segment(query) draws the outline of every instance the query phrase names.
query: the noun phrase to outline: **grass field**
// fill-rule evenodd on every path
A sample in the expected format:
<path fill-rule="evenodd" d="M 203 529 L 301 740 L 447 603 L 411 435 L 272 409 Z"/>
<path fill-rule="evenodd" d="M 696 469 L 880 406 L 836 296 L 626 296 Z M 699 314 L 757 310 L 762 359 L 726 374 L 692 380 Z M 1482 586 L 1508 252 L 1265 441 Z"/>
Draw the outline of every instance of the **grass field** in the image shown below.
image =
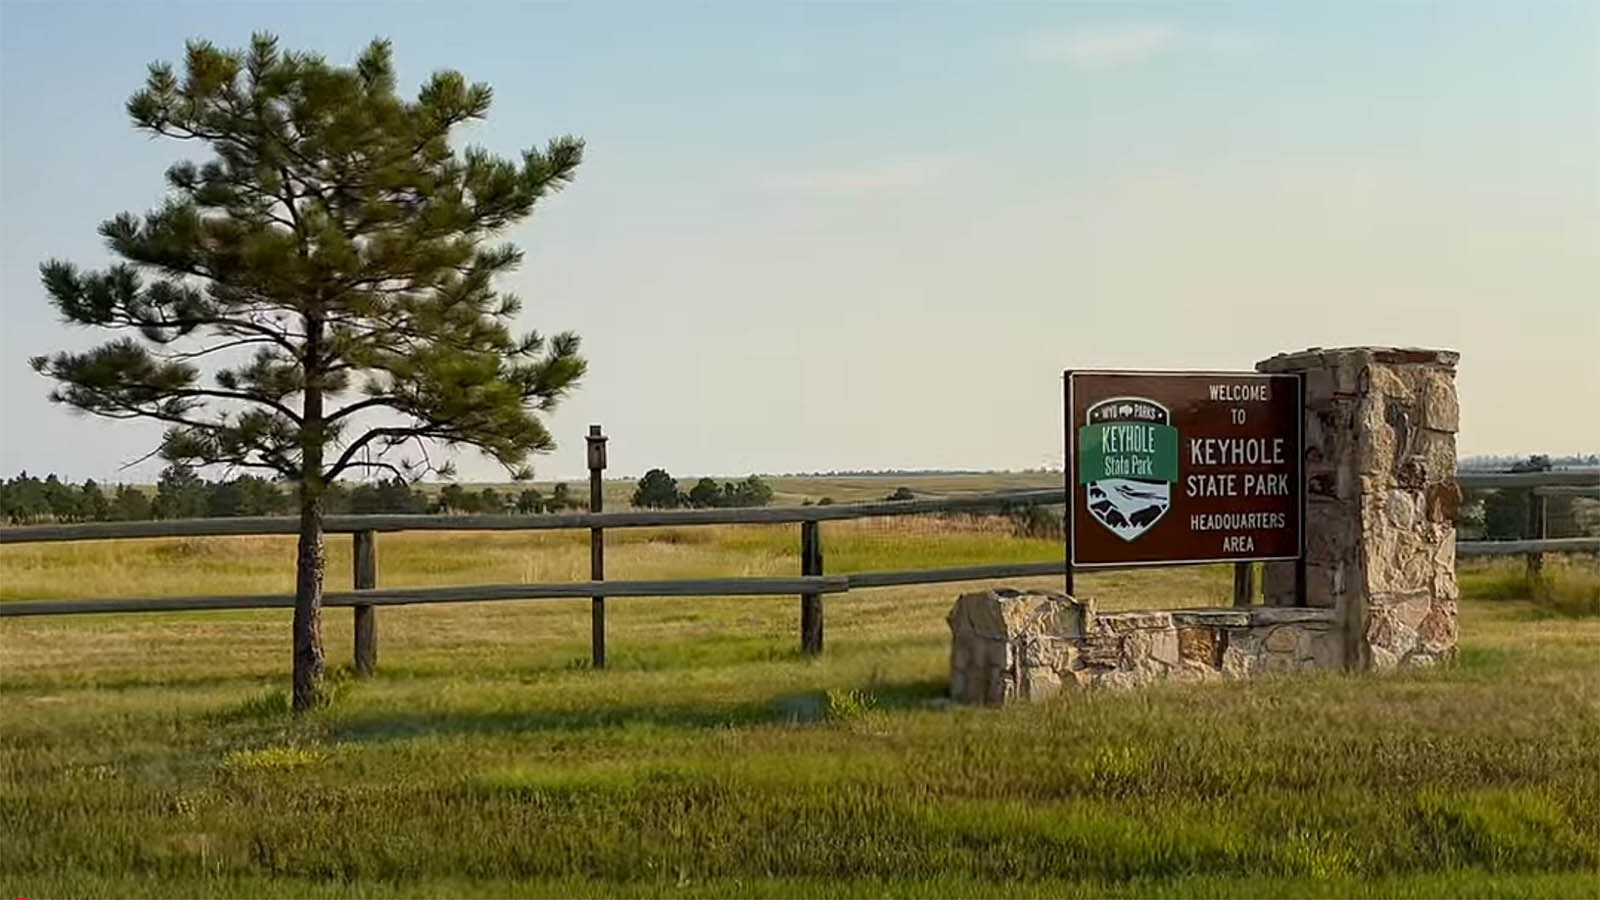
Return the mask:
<path fill-rule="evenodd" d="M 1064 475 L 1059 472 L 988 472 L 943 474 L 931 473 L 845 475 L 763 475 L 762 479 L 774 490 L 773 505 L 784 506 L 799 505 L 808 500 L 814 503 L 826 498 L 838 503 L 865 502 L 883 499 L 902 486 L 921 496 L 945 496 L 958 494 L 1059 488 L 1063 486 Z M 637 479 L 608 479 L 603 484 L 604 501 L 607 510 L 626 509 L 637 486 Z M 531 485 L 548 497 L 558 482 L 536 480 L 529 483 L 476 483 L 465 486 L 471 491 L 489 487 L 513 495 Z M 587 481 L 582 478 L 565 481 L 574 496 L 588 497 Z M 700 477 L 695 475 L 675 475 L 680 490 L 687 492 Z M 738 481 L 748 472 L 735 475 L 715 476 L 719 482 Z M 439 485 L 429 482 L 420 486 L 427 491 L 436 490 Z"/>
<path fill-rule="evenodd" d="M 858 592 L 827 598 L 827 650 L 820 660 L 799 657 L 795 598 L 610 601 L 610 670 L 587 669 L 587 602 L 510 602 L 381 610 L 379 678 L 338 683 L 329 707 L 299 718 L 286 713 L 287 611 L 0 619 L 0 891 L 9 896 L 586 896 L 590 895 L 1285 896 L 1594 896 L 1600 893 L 1600 619 L 1521 598 L 1538 593 L 1507 563 L 1465 570 L 1461 658 L 1451 666 L 1384 677 L 1329 675 L 1067 697 L 1034 708 L 952 709 L 942 702 L 948 637 L 943 618 L 961 584 Z M 238 538 L 10 546 L 0 549 L 0 600 L 288 589 L 291 540 Z M 382 585 L 565 579 L 587 573 L 586 535 L 441 534 L 380 537 Z M 613 576 L 791 574 L 799 569 L 794 527 L 620 531 L 607 555 Z M 824 526 L 829 572 L 1053 557 L 1059 546 L 915 519 Z M 1229 571 L 1199 568 L 1097 576 L 1083 588 L 1108 608 L 1226 603 Z M 331 664 L 349 662 L 350 613 L 335 610 L 325 620 Z M 1551 591 L 1587 590 L 1593 565 L 1552 563 Z M 348 540 L 333 541 L 330 584 L 348 583 Z"/>

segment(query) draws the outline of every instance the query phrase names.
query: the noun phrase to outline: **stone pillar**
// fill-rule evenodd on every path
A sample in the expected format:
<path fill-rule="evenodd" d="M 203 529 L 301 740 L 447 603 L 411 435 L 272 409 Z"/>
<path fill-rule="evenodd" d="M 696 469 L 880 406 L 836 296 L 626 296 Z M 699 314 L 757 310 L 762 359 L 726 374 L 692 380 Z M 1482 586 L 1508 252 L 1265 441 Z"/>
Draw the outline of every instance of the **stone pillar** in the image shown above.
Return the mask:
<path fill-rule="evenodd" d="M 1343 633 L 1345 667 L 1355 669 L 1386 669 L 1449 658 L 1456 649 L 1458 588 L 1455 573 L 1455 525 L 1461 495 L 1455 479 L 1458 406 L 1453 377 L 1459 355 L 1450 351 L 1362 347 L 1283 354 L 1257 364 L 1258 372 L 1304 374 L 1306 386 L 1305 439 L 1307 494 L 1307 605 L 1335 610 Z M 1294 605 L 1294 565 L 1267 564 L 1263 591 L 1267 605 Z"/>

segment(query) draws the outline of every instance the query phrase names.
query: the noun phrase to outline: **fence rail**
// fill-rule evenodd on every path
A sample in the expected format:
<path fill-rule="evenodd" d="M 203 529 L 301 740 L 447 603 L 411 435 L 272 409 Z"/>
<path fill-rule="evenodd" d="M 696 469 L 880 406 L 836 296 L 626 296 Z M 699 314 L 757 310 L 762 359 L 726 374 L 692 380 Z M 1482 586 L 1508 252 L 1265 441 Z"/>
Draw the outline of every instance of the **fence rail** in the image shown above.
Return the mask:
<path fill-rule="evenodd" d="M 756 596 L 843 592 L 850 587 L 847 576 L 819 576 L 815 577 L 788 577 L 575 582 L 376 589 L 325 593 L 324 606 L 387 606 L 463 602 L 602 597 Z M 217 596 L 165 597 L 132 599 L 12 602 L 0 604 L 0 616 L 24 616 L 90 613 L 293 608 L 294 595 L 221 595 Z"/>
<path fill-rule="evenodd" d="M 355 659 L 357 674 L 371 675 L 377 658 L 376 607 L 398 605 L 589 597 L 595 603 L 594 665 L 604 666 L 603 600 L 609 597 L 800 596 L 801 649 L 808 654 L 821 653 L 823 638 L 823 596 L 856 589 L 1065 574 L 1065 560 L 825 575 L 820 522 L 942 513 L 1003 512 L 1019 508 L 1066 504 L 1064 487 L 918 500 L 785 508 L 600 512 L 529 516 L 329 516 L 323 530 L 354 538 L 353 591 L 326 593 L 324 605 L 355 609 Z M 594 549 L 592 580 L 579 582 L 404 588 L 377 587 L 377 533 L 404 531 L 535 531 L 589 528 Z M 801 572 L 799 576 L 607 581 L 603 571 L 604 529 L 719 525 L 800 524 Z M 1460 472 L 1456 482 L 1464 489 L 1527 489 L 1530 496 L 1529 537 L 1518 541 L 1458 541 L 1457 556 L 1527 555 L 1530 574 L 1539 571 L 1544 553 L 1600 553 L 1600 538 L 1546 538 L 1544 528 L 1544 498 L 1557 493 L 1600 494 L 1600 468 L 1522 473 Z M 297 533 L 298 521 L 293 517 L 87 523 L 0 528 L 0 544 L 165 537 L 284 535 Z M 25 601 L 0 603 L 0 617 L 109 613 L 293 608 L 293 595 L 225 595 L 104 600 Z M 1236 572 L 1234 602 L 1248 604 L 1253 593 L 1253 567 L 1242 563 Z"/>
<path fill-rule="evenodd" d="M 1457 485 L 1463 489 L 1547 488 L 1566 487 L 1591 488 L 1600 487 L 1600 468 L 1587 467 L 1579 468 L 1525 472 L 1499 472 L 1461 471 L 1457 473 Z"/>
<path fill-rule="evenodd" d="M 1576 537 L 1572 538 L 1472 541 L 1458 541 L 1456 547 L 1457 557 L 1509 555 L 1517 555 L 1535 553 L 1600 553 L 1600 537 Z"/>

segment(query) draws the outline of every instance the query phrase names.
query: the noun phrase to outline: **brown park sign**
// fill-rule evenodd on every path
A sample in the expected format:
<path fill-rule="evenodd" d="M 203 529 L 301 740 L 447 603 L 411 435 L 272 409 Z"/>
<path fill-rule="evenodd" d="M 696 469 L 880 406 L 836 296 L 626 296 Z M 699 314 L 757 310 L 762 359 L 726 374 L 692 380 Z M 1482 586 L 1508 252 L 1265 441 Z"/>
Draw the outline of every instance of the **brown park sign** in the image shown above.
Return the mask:
<path fill-rule="evenodd" d="M 1071 371 L 1066 373 L 1068 557 L 1073 567 L 1118 566 L 1295 559 L 1302 553 L 1304 496 L 1301 383 L 1299 376 L 1234 373 Z"/>

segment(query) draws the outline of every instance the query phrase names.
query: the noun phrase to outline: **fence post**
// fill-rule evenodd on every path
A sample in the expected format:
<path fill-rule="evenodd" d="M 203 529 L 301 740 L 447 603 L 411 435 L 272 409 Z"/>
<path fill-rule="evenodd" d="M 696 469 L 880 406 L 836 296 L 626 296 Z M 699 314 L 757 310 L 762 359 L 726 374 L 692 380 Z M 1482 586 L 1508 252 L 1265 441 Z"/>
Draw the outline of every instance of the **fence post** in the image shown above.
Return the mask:
<path fill-rule="evenodd" d="M 821 593 L 801 594 L 801 649 L 805 655 L 817 655 L 822 652 L 824 633 L 824 611 Z M 806 576 L 820 576 L 824 574 L 819 522 L 813 520 L 801 522 L 801 575 Z"/>
<path fill-rule="evenodd" d="M 1253 605 L 1255 590 L 1256 575 L 1255 564 L 1250 562 L 1235 563 L 1234 574 L 1233 603 L 1234 607 L 1247 607 Z"/>
<path fill-rule="evenodd" d="M 590 476 L 590 511 L 596 513 L 603 511 L 603 471 L 606 466 L 606 440 L 600 425 L 590 425 L 587 437 L 587 459 Z M 592 653 L 592 668 L 603 669 L 606 665 L 605 598 L 601 596 L 591 597 Z M 602 528 L 591 528 L 590 536 L 591 548 L 591 581 L 604 581 L 604 533 Z"/>
<path fill-rule="evenodd" d="M 359 604 L 354 606 L 354 662 L 357 678 L 370 678 L 374 673 L 377 660 L 377 629 L 374 606 L 370 604 Z M 353 532 L 353 587 L 357 590 L 376 588 L 377 561 L 376 556 L 376 532 L 368 530 Z"/>
<path fill-rule="evenodd" d="M 1544 540 L 1547 536 L 1546 497 L 1539 492 L 1537 487 L 1529 488 L 1528 525 L 1526 530 L 1529 537 L 1536 540 Z M 1542 574 L 1543 552 L 1536 550 L 1526 554 L 1526 575 L 1530 580 L 1538 577 Z"/>

